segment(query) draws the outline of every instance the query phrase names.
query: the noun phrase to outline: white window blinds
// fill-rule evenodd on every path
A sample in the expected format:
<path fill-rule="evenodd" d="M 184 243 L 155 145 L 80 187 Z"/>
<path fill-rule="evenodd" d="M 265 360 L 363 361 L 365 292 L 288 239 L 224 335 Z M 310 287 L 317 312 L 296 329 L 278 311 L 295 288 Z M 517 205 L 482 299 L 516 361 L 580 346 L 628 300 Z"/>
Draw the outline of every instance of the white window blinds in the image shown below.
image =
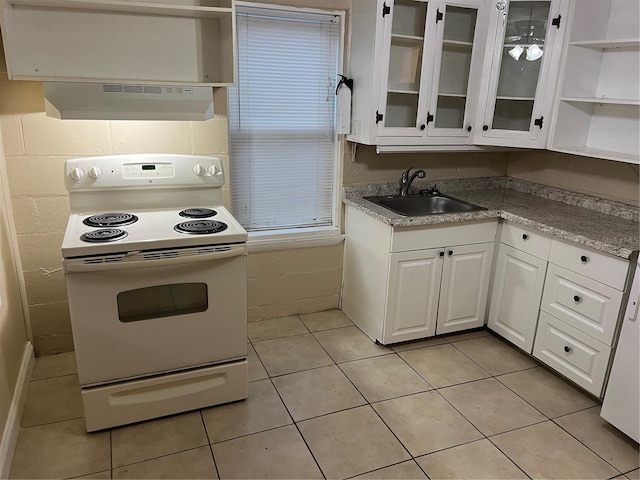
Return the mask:
<path fill-rule="evenodd" d="M 238 57 L 237 86 L 229 89 L 230 165 L 233 214 L 247 230 L 261 230 L 328 225 L 332 224 L 334 171 L 336 153 L 335 114 L 335 93 L 338 61 L 339 17 L 332 15 L 237 7 Z"/>

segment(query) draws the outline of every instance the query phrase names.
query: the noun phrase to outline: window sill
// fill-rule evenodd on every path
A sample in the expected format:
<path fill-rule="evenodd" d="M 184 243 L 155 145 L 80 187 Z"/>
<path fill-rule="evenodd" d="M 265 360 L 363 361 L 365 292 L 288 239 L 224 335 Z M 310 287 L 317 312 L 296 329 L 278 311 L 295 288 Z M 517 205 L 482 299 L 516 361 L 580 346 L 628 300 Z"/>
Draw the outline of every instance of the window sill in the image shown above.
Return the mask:
<path fill-rule="evenodd" d="M 288 229 L 254 232 L 249 232 L 249 236 L 247 244 L 249 253 L 303 248 L 307 248 L 337 245 L 344 240 L 344 236 L 336 226 L 329 226 L 327 227 L 318 227 L 295 229 Z"/>

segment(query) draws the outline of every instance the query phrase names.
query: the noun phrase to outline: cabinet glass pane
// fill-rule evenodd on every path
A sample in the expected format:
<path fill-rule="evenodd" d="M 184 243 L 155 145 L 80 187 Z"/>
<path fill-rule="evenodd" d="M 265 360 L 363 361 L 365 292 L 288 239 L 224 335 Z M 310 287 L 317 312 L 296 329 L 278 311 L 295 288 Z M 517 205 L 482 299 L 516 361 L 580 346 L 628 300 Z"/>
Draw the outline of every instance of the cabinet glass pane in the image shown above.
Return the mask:
<path fill-rule="evenodd" d="M 424 37 L 426 19 L 427 3 L 410 0 L 396 0 L 393 9 L 392 34 L 397 35 L 403 35 L 419 37 Z"/>
<path fill-rule="evenodd" d="M 392 38 L 391 44 L 389 66 L 389 76 L 388 89 L 392 91 L 395 90 L 418 92 L 420 85 L 420 79 L 422 64 L 423 44 L 421 39 L 419 42 L 398 38 Z"/>
<path fill-rule="evenodd" d="M 462 128 L 463 126 L 466 101 L 466 97 L 456 97 L 438 96 L 437 111 L 435 119 L 436 128 Z"/>
<path fill-rule="evenodd" d="M 418 98 L 418 94 L 406 94 L 388 93 L 387 98 L 387 107 L 384 119 L 386 127 L 415 127 L 417 124 Z"/>
<path fill-rule="evenodd" d="M 477 13 L 477 9 L 447 6 L 444 19 L 445 23 L 438 89 L 438 97 L 435 124 L 436 128 L 462 128 L 463 124 L 471 63 Z"/>
<path fill-rule="evenodd" d="M 528 131 L 530 127 L 534 101 L 532 100 L 501 100 L 496 100 L 493 122 L 493 128 L 504 130 Z"/>
<path fill-rule="evenodd" d="M 550 1 L 525 1 L 523 2 L 510 2 L 506 23 L 496 101 L 492 128 L 509 130 L 528 131 L 531 125 L 531 116 L 533 112 L 533 103 L 539 79 L 542 61 L 544 54 L 544 44 L 550 7 Z"/>

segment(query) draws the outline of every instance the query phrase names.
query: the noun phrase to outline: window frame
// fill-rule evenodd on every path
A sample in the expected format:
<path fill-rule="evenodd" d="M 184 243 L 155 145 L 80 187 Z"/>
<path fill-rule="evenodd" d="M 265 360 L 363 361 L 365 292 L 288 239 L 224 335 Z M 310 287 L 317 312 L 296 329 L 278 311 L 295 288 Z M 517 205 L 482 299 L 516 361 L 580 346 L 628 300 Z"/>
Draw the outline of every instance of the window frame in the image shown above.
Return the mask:
<path fill-rule="evenodd" d="M 336 245 L 344 240 L 341 228 L 343 211 L 342 206 L 342 195 L 345 136 L 337 133 L 337 128 L 334 128 L 333 176 L 332 181 L 333 188 L 332 203 L 332 221 L 330 225 L 259 230 L 249 231 L 247 244 L 249 252 Z M 237 1 L 235 15 L 244 8 L 249 9 L 271 10 L 288 14 L 293 18 L 297 13 L 306 14 L 314 14 L 333 15 L 339 18 L 337 63 L 338 67 L 338 73 L 344 73 L 345 65 L 345 50 L 346 12 L 341 10 L 323 9 L 241 1 Z M 337 86 L 338 77 L 335 80 Z"/>

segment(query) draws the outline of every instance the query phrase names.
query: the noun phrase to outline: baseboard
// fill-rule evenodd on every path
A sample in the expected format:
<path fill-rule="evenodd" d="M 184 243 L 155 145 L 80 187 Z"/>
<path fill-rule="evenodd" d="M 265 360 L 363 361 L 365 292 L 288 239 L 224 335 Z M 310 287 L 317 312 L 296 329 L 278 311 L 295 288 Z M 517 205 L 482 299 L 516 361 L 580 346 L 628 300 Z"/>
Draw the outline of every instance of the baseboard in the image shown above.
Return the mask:
<path fill-rule="evenodd" d="M 0 445 L 0 478 L 9 478 L 10 471 L 20 429 L 22 416 L 29 384 L 35 362 L 35 358 L 32 344 L 27 341 L 24 351 L 20 370 L 9 412 L 4 428 Z"/>

